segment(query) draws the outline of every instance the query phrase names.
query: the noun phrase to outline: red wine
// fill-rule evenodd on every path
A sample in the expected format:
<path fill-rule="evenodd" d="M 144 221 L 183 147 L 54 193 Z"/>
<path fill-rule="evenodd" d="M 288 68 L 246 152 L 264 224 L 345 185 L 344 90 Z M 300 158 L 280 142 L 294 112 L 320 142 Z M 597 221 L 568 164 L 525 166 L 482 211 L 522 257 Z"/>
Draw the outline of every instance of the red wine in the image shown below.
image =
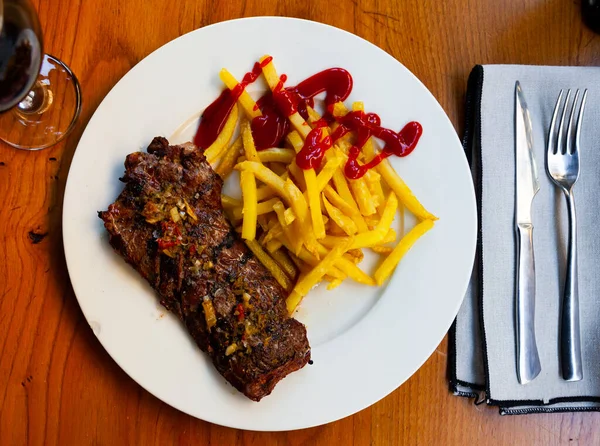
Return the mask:
<path fill-rule="evenodd" d="M 23 99 L 30 91 L 38 76 L 43 55 L 43 46 L 39 22 L 36 13 L 28 0 L 3 0 L 2 20 L 0 35 L 0 112 L 5 111 L 13 107 Z"/>
<path fill-rule="evenodd" d="M 581 4 L 584 23 L 595 32 L 600 33 L 600 0 L 582 0 Z"/>

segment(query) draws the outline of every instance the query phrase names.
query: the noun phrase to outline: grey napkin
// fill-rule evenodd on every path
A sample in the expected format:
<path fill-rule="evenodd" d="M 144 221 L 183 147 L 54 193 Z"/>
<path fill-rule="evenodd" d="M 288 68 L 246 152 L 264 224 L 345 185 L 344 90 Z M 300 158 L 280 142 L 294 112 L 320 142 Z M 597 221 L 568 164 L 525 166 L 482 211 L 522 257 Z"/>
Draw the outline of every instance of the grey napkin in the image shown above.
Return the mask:
<path fill-rule="evenodd" d="M 600 74 L 600 68 L 490 65 L 475 67 L 470 77 L 467 95 L 467 122 L 464 143 L 472 168 L 479 206 L 479 241 L 473 276 L 463 304 L 450 334 L 449 374 L 451 390 L 458 395 L 478 398 L 487 404 L 499 406 L 502 414 L 541 412 L 600 410 L 600 224 Z M 574 189 L 578 221 L 579 287 L 582 348 L 584 379 L 579 382 L 566 382 L 561 378 L 559 364 L 559 319 L 566 260 L 567 215 L 564 197 L 548 178 L 545 168 L 546 135 L 557 96 L 562 88 L 588 88 L 588 100 L 582 125 L 580 178 Z M 515 164 L 514 127 L 514 92 L 516 79 L 520 81 L 531 113 L 534 137 L 534 151 L 539 173 L 540 190 L 533 202 L 534 245 L 536 264 L 536 333 L 542 368 L 540 375 L 531 383 L 522 386 L 517 380 L 515 360 L 514 298 L 516 253 L 514 223 Z"/>

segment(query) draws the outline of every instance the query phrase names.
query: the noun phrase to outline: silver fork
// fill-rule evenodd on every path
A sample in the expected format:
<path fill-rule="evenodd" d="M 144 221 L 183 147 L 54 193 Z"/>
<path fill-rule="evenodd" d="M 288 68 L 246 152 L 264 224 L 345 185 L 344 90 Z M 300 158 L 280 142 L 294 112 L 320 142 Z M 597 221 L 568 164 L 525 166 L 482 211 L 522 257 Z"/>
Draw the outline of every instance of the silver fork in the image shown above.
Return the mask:
<path fill-rule="evenodd" d="M 565 120 L 572 90 L 568 90 L 563 104 L 563 89 L 559 94 L 553 114 L 548 136 L 546 163 L 548 175 L 556 185 L 564 192 L 568 208 L 569 223 L 567 267 L 562 305 L 560 328 L 560 357 L 563 380 L 571 381 L 578 381 L 583 379 L 580 334 L 578 284 L 577 253 L 577 228 L 575 206 L 573 192 L 573 187 L 578 179 L 580 167 L 579 153 L 581 126 L 587 95 L 587 88 L 583 94 L 581 102 L 578 106 L 579 90 L 577 91 L 572 105 L 567 128 L 565 132 Z M 558 113 L 562 106 L 562 111 L 558 131 L 556 131 L 556 124 Z M 577 107 L 578 113 L 576 127 L 574 128 L 574 118 Z"/>

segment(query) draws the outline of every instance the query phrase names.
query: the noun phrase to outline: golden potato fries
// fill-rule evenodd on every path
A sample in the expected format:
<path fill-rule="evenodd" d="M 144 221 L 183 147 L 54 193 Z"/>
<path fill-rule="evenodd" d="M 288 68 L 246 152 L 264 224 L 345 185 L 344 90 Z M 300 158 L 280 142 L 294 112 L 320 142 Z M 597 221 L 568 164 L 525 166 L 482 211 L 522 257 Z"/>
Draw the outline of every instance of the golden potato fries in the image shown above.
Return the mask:
<path fill-rule="evenodd" d="M 375 229 L 357 235 L 354 240 L 354 243 L 351 248 L 354 249 L 370 247 L 380 244 L 388 232 L 393 221 L 397 209 L 398 201 L 394 193 L 391 192 L 386 202 L 385 207 L 380 220 Z"/>
<path fill-rule="evenodd" d="M 393 250 L 374 273 L 374 277 L 378 285 L 382 285 L 385 280 L 389 277 L 402 258 L 410 249 L 418 239 L 433 227 L 434 223 L 432 220 L 423 220 L 407 233 Z"/>
<path fill-rule="evenodd" d="M 273 198 L 266 201 L 257 203 L 256 208 L 256 212 L 257 216 L 267 214 L 273 211 L 273 207 L 276 202 L 281 201 L 277 198 Z M 234 207 L 233 210 L 233 219 L 237 220 L 241 219 L 244 215 L 244 211 L 242 207 Z"/>
<path fill-rule="evenodd" d="M 242 212 L 244 217 L 242 224 L 242 238 L 249 240 L 254 240 L 256 234 L 257 216 L 256 183 L 255 178 L 252 172 L 243 171 L 240 175 L 240 184 L 243 196 L 243 208 Z"/>
<path fill-rule="evenodd" d="M 270 162 L 288 164 L 292 162 L 295 158 L 295 153 L 292 149 L 278 148 L 269 148 L 257 152 L 258 157 L 258 161 L 265 163 L 272 163 Z M 238 158 L 237 163 L 242 162 L 247 160 L 246 156 Z"/>
<path fill-rule="evenodd" d="M 275 69 L 272 59 L 270 62 L 262 66 L 262 71 L 266 81 L 270 89 L 274 90 L 279 82 L 279 78 Z M 271 56 L 266 55 L 261 57 L 259 61 L 262 64 L 266 59 Z"/>
<path fill-rule="evenodd" d="M 314 169 L 305 170 L 305 178 L 308 197 L 308 201 L 311 217 L 314 232 L 316 239 L 321 239 L 325 237 L 325 230 L 320 203 L 320 198 L 317 185 L 317 178 Z"/>
<path fill-rule="evenodd" d="M 293 286 L 291 281 L 282 269 L 273 258 L 270 257 L 262 248 L 256 240 L 246 240 L 246 243 L 249 248 L 262 264 L 269 270 L 280 285 L 285 289 L 289 291 Z"/>
<path fill-rule="evenodd" d="M 339 244 L 334 248 L 309 272 L 298 281 L 292 292 L 286 302 L 288 311 L 291 315 L 302 299 L 310 290 L 314 286 L 319 282 L 328 271 L 330 267 L 334 266 L 337 260 L 342 258 L 343 255 L 352 243 L 353 239 L 350 237 Z"/>
<path fill-rule="evenodd" d="M 258 148 L 252 132 L 252 119 L 263 114 L 248 92 L 243 91 L 215 141 L 204 151 L 207 160 L 224 180 L 235 170 L 240 172 L 241 200 L 222 194 L 222 205 L 249 248 L 289 293 L 286 303 L 289 313 L 293 312 L 306 294 L 315 286 L 322 282 L 326 283 L 328 290 L 336 288 L 347 278 L 366 286 L 382 285 L 415 241 L 431 228 L 436 217 L 424 208 L 386 159 L 359 179 L 348 179 L 344 171 L 352 145 L 357 143 L 357 131 L 351 131 L 337 140 L 326 152 L 320 166 L 304 170 L 296 162 L 297 154 L 304 148 L 307 135 L 318 125 L 325 135 L 331 135 L 341 123 L 323 120 L 318 111 L 308 105 L 306 120 L 297 112 L 287 116 L 291 130 L 276 147 Z M 260 59 L 262 74 L 274 95 L 282 88 L 285 76 L 279 77 L 271 56 L 265 55 Z M 359 162 L 365 163 L 373 159 L 380 151 L 377 138 L 368 138 L 358 157 Z M 365 248 L 382 260 L 376 271 L 365 271 L 359 266 L 365 257 Z M 404 209 L 414 214 L 420 223 L 404 236 Z M 224 68 L 220 73 L 221 81 L 232 91 L 240 82 Z M 330 110 L 334 118 L 341 118 L 350 112 L 344 102 L 337 102 Z M 354 113 L 364 111 L 363 102 L 353 102 L 351 109 Z M 391 227 L 397 215 L 400 220 L 400 235 Z M 233 139 L 239 123 L 239 136 Z"/>
<path fill-rule="evenodd" d="M 242 206 L 242 202 L 240 200 L 236 199 L 222 193 L 221 198 L 221 202 L 224 208 L 233 208 L 237 207 Z"/>
<path fill-rule="evenodd" d="M 238 101 L 243 108 L 249 120 L 255 117 L 263 115 L 260 110 L 256 105 L 256 103 L 247 92 L 244 90 L 238 99 Z M 227 70 L 224 67 L 220 72 L 219 76 L 223 82 L 229 90 L 233 90 L 239 83 L 233 75 Z"/>
<path fill-rule="evenodd" d="M 281 267 L 291 280 L 295 279 L 298 273 L 298 271 L 294 263 L 286 253 L 281 248 L 272 252 L 271 251 L 271 255 L 275 260 Z"/>
<path fill-rule="evenodd" d="M 342 163 L 342 159 L 338 157 L 331 157 L 325 164 L 321 171 L 317 176 L 317 190 L 319 193 L 323 191 L 332 178 L 335 172 Z"/>
<path fill-rule="evenodd" d="M 376 209 L 370 192 L 368 188 L 364 178 L 360 178 L 356 180 L 349 180 L 349 184 L 351 189 L 353 193 L 360 211 L 363 216 L 367 216 L 372 215 L 376 213 Z"/>
<path fill-rule="evenodd" d="M 209 164 L 214 165 L 219 160 L 227 145 L 229 143 L 237 125 L 238 119 L 238 110 L 237 106 L 234 106 L 231 111 L 221 131 L 214 142 L 209 147 L 205 149 L 204 154 Z"/>
<path fill-rule="evenodd" d="M 242 140 L 239 136 L 234 142 L 225 152 L 219 164 L 216 169 L 216 173 L 220 175 L 222 178 L 226 178 L 232 171 L 240 152 L 242 148 Z"/>
<path fill-rule="evenodd" d="M 273 239 L 268 242 L 264 243 L 264 245 L 267 249 L 268 252 L 272 254 L 272 253 L 277 251 L 281 248 L 283 244 L 282 243 L 279 239 Z"/>
<path fill-rule="evenodd" d="M 326 210 L 328 214 L 331 218 L 346 234 L 350 236 L 355 234 L 358 230 L 356 225 L 352 219 L 343 214 L 343 212 L 331 205 L 323 193 L 322 198 Z"/>
<path fill-rule="evenodd" d="M 418 218 L 422 220 L 437 220 L 438 218 L 426 210 L 402 179 L 396 172 L 391 165 L 388 160 L 385 160 L 375 168 L 380 174 L 387 184 L 401 200 L 404 206 Z"/>
<path fill-rule="evenodd" d="M 257 152 L 251 130 L 250 122 L 247 120 L 243 120 L 241 126 L 242 137 L 243 145 L 245 156 L 247 160 L 257 162 L 261 162 Z"/>

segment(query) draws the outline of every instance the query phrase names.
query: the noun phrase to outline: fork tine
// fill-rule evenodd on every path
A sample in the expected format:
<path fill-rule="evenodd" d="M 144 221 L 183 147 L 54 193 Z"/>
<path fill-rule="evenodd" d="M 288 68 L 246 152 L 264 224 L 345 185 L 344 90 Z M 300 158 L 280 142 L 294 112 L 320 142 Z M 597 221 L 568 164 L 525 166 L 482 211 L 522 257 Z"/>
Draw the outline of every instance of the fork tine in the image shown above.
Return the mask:
<path fill-rule="evenodd" d="M 558 139 L 557 146 L 558 151 L 559 149 L 561 154 L 565 154 L 565 141 L 564 122 L 566 113 L 568 106 L 571 93 L 571 90 L 569 89 L 565 100 L 564 107 L 562 112 L 561 117 L 558 133 Z"/>
<path fill-rule="evenodd" d="M 587 89 L 585 89 L 583 95 L 579 112 L 577 120 L 577 123 L 575 135 L 575 151 L 579 151 L 580 136 L 581 130 L 582 121 L 586 103 L 587 95 Z"/>
<path fill-rule="evenodd" d="M 580 92 L 578 88 L 572 105 L 567 128 L 566 137 L 566 143 L 565 150 L 566 154 L 572 154 L 576 148 L 574 142 L 575 136 L 573 132 L 573 124 L 575 112 Z M 566 109 L 567 104 L 565 104 Z"/>
<path fill-rule="evenodd" d="M 560 93 L 557 99 L 555 107 L 553 113 L 550 128 L 548 133 L 547 148 L 547 154 L 557 154 L 557 139 L 555 135 L 556 122 L 558 114 L 564 91 L 561 89 Z"/>

